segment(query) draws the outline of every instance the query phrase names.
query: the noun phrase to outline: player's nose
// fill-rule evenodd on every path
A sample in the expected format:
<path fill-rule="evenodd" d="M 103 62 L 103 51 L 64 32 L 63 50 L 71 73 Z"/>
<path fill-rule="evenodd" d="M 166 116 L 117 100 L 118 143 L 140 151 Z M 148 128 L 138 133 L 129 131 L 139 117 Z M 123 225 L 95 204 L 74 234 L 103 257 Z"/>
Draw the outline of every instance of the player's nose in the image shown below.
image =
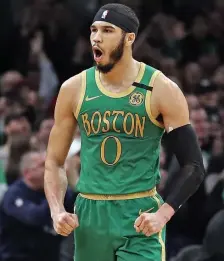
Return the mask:
<path fill-rule="evenodd" d="M 102 43 L 102 36 L 100 32 L 98 30 L 98 32 L 94 34 L 93 38 L 93 42 L 96 43 Z"/>

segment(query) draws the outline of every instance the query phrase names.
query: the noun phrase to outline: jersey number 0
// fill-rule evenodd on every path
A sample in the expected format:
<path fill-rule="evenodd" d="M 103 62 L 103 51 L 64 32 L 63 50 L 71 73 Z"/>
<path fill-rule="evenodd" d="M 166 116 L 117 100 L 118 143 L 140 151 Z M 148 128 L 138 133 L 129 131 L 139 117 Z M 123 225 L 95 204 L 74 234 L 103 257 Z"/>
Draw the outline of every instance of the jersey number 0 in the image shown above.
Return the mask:
<path fill-rule="evenodd" d="M 102 141 L 101 148 L 101 158 L 104 164 L 111 166 L 115 165 L 119 160 L 121 156 L 122 148 L 120 140 L 116 137 L 113 136 L 109 136 L 107 137 Z M 116 156 L 114 161 L 110 163 L 108 162 L 107 161 L 105 157 L 105 147 L 107 143 L 107 142 L 109 139 L 113 139 L 115 141 L 116 145 Z"/>

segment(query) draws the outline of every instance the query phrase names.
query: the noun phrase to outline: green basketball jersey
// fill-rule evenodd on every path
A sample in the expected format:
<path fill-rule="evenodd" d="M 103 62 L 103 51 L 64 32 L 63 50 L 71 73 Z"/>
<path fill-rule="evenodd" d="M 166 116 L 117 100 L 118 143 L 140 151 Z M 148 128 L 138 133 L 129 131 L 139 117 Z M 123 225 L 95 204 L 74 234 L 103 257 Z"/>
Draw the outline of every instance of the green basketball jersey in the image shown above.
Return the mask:
<path fill-rule="evenodd" d="M 79 124 L 81 135 L 81 171 L 80 178 L 77 185 L 77 190 L 82 193 L 105 194 L 124 194 L 145 191 L 154 188 L 160 180 L 159 165 L 160 148 L 161 138 L 164 132 L 163 126 L 152 117 L 150 107 L 150 101 L 151 91 L 144 89 L 144 85 L 153 87 L 153 82 L 156 76 L 159 71 L 141 62 L 141 65 L 138 76 L 135 82 L 140 83 L 137 87 L 133 86 L 129 87 L 126 91 L 118 93 L 113 93 L 105 89 L 102 85 L 100 81 L 99 71 L 94 67 L 82 72 L 82 95 L 75 115 Z"/>

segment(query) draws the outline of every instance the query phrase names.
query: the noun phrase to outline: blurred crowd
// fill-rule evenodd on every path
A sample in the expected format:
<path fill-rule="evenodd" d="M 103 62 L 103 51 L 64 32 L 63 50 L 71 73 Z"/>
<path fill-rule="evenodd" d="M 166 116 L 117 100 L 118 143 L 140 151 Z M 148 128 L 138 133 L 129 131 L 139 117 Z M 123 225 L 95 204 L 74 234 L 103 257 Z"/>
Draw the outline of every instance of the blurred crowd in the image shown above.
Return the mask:
<path fill-rule="evenodd" d="M 43 191 L 44 160 L 50 131 L 54 122 L 53 115 L 56 98 L 61 85 L 66 79 L 93 65 L 89 40 L 89 26 L 93 17 L 99 6 L 111 2 L 117 2 L 126 4 L 133 8 L 139 16 L 141 24 L 140 31 L 134 47 L 134 57 L 163 71 L 163 73 L 177 83 L 184 93 L 188 102 L 191 122 L 194 127 L 200 143 L 206 170 L 206 178 L 195 195 L 178 211 L 167 227 L 167 261 L 217 261 L 224 260 L 224 214 L 223 210 L 224 196 L 224 45 L 224 1 L 220 0 L 195 1 L 191 0 L 119 0 L 115 1 L 101 0 L 0 0 L 0 7 L 0 187 L 0 261 L 31 261 L 41 260 L 68 261 L 73 260 L 74 245 L 72 236 L 65 239 L 56 235 L 53 229 L 49 209 Z M 66 162 L 66 167 L 69 186 L 66 196 L 65 205 L 68 210 L 72 212 L 76 194 L 75 185 L 79 177 L 80 165 L 79 153 L 81 145 L 79 131 L 77 128 Z M 169 185 L 178 173 L 179 167 L 176 159 L 166 147 L 166 136 L 163 137 L 160 162 L 162 179 L 158 189 L 164 198 L 172 189 Z"/>

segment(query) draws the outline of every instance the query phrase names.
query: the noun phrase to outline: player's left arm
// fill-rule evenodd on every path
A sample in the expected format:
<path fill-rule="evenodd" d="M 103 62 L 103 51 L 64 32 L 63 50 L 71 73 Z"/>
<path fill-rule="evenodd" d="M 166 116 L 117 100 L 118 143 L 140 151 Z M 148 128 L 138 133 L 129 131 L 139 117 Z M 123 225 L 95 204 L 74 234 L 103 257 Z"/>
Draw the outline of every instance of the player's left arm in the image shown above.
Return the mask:
<path fill-rule="evenodd" d="M 188 106 L 185 98 L 179 87 L 173 82 L 162 74 L 158 76 L 157 83 L 155 81 L 155 95 L 154 100 L 158 101 L 157 106 L 159 112 L 162 116 L 167 134 L 167 139 L 168 145 L 175 155 L 181 167 L 179 175 L 174 184 L 171 184 L 170 193 L 167 198 L 165 203 L 158 212 L 162 213 L 168 221 L 174 213 L 194 194 L 200 185 L 204 178 L 205 172 L 200 148 L 195 131 L 194 130 L 190 123 Z"/>
<path fill-rule="evenodd" d="M 149 214 L 145 213 L 136 219 L 135 226 L 137 232 L 143 231 L 146 236 L 149 236 L 160 231 L 163 227 L 171 218 L 175 213 L 197 190 L 204 178 L 205 172 L 200 147 L 195 132 L 190 123 L 188 106 L 185 98 L 179 87 L 173 82 L 161 73 L 155 78 L 151 101 L 151 107 L 152 113 L 156 116 L 161 113 L 167 134 L 168 145 L 175 155 L 181 167 L 178 177 L 172 185 L 171 183 L 170 193 L 165 202 L 156 213 Z"/>

